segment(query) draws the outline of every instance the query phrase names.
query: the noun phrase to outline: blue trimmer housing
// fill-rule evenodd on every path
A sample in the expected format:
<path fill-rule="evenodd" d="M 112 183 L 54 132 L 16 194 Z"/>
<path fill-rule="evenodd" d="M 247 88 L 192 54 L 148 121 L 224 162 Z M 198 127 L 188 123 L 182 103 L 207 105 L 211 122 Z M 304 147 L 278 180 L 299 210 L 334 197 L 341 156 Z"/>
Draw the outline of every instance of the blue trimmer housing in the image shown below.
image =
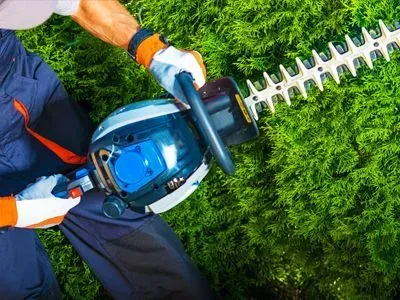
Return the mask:
<path fill-rule="evenodd" d="M 197 92 L 193 86 L 191 75 L 187 73 L 182 73 L 177 77 L 188 101 L 182 102 L 171 99 L 148 100 L 127 105 L 115 111 L 102 122 L 93 135 L 88 157 L 88 164 L 82 169 L 76 171 L 69 176 L 71 180 L 67 188 L 57 186 L 56 193 L 67 190 L 69 195 L 89 190 L 95 187 L 100 188 L 107 196 L 102 210 L 109 217 L 119 217 L 127 207 L 140 212 L 151 211 L 159 213 L 170 209 L 188 197 L 198 186 L 207 173 L 213 156 L 226 174 L 234 174 L 235 168 L 227 146 L 241 143 L 258 136 L 258 130 L 254 121 L 244 104 L 238 88 L 233 79 L 228 77 L 209 82 Z"/>
<path fill-rule="evenodd" d="M 207 147 L 200 137 L 188 114 L 188 111 L 180 111 L 173 100 L 151 100 L 128 105 L 118 110 L 109 116 L 96 131 L 89 151 L 91 160 L 95 167 L 97 180 L 108 194 L 112 195 L 105 204 L 105 214 L 114 215 L 110 210 L 120 210 L 128 205 L 136 210 L 140 210 L 162 198 L 173 191 L 176 187 L 192 174 L 203 162 L 208 163 L 211 157 L 206 155 Z M 118 128 L 113 128 L 113 124 L 119 124 Z"/>

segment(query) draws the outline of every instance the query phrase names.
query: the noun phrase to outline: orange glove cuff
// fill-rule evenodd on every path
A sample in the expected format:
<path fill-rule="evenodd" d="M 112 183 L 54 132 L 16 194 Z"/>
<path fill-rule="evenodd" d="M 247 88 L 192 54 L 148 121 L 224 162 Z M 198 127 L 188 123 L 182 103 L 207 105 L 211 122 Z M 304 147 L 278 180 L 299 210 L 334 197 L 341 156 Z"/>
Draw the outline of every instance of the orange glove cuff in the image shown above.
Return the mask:
<path fill-rule="evenodd" d="M 42 229 L 50 227 L 61 224 L 63 221 L 65 216 L 58 216 L 46 220 L 42 222 L 28 226 L 25 228 L 34 229 L 42 228 Z"/>
<path fill-rule="evenodd" d="M 15 197 L 1 197 L 0 200 L 0 227 L 13 226 L 15 226 L 17 222 L 17 212 L 16 201 Z"/>
<path fill-rule="evenodd" d="M 153 58 L 156 53 L 160 50 L 165 49 L 169 46 L 160 40 L 160 34 L 155 34 L 150 37 L 146 39 L 141 43 L 137 49 L 136 56 L 136 61 L 147 69 L 148 69 Z"/>

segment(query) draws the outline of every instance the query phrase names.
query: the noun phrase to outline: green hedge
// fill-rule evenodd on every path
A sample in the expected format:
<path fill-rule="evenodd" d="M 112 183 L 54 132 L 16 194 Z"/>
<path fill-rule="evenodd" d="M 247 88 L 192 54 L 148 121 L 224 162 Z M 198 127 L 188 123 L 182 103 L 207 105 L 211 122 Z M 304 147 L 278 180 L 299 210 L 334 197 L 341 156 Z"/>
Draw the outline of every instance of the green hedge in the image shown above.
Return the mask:
<path fill-rule="evenodd" d="M 361 69 L 359 78 L 343 77 L 341 87 L 330 81 L 323 93 L 313 90 L 307 100 L 297 97 L 291 107 L 279 103 L 276 114 L 265 113 L 260 121 L 261 137 L 256 141 L 234 148 L 233 153 L 238 169 L 235 176 L 225 177 L 217 167 L 192 197 L 164 216 L 184 241 L 186 248 L 220 296 L 227 299 L 264 298 L 268 297 L 297 298 L 390 299 L 399 287 L 400 271 L 399 223 L 400 181 L 400 127 L 399 123 L 400 85 L 400 56 L 396 53 L 390 63 L 379 60 L 374 70 Z M 232 74 L 242 85 L 246 78 L 259 79 L 262 71 L 276 72 L 278 64 L 292 65 L 295 57 L 308 58 L 313 48 L 323 51 L 329 41 L 343 41 L 344 34 L 359 35 L 361 26 L 376 27 L 379 18 L 392 23 L 400 12 L 399 0 L 361 0 L 353 1 L 325 0 L 309 1 L 287 0 L 210 0 L 198 1 L 168 0 L 143 0 L 126 4 L 133 14 L 140 12 L 145 25 L 167 34 L 176 46 L 199 50 L 206 62 L 210 79 Z M 72 95 L 89 110 L 93 119 L 99 121 L 115 108 L 125 103 L 158 95 L 161 91 L 145 70 L 132 64 L 125 54 L 90 37 L 67 19 L 54 17 L 48 25 L 20 34 L 26 46 L 42 55 L 55 69 Z M 42 231 L 41 235 L 51 256 L 67 298 L 95 299 L 101 296 L 100 286 L 57 231 Z"/>

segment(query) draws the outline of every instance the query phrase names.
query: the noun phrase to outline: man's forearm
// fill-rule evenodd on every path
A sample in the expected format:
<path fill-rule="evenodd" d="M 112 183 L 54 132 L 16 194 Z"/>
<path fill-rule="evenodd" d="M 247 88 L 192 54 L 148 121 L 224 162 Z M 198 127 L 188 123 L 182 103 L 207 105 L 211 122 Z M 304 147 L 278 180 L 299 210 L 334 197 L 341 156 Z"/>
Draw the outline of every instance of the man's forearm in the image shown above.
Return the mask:
<path fill-rule="evenodd" d="M 78 10 L 71 17 L 84 28 L 95 36 L 106 42 L 126 50 L 132 37 L 139 29 L 139 25 L 135 19 L 130 14 L 117 0 L 80 0 L 80 4 Z"/>

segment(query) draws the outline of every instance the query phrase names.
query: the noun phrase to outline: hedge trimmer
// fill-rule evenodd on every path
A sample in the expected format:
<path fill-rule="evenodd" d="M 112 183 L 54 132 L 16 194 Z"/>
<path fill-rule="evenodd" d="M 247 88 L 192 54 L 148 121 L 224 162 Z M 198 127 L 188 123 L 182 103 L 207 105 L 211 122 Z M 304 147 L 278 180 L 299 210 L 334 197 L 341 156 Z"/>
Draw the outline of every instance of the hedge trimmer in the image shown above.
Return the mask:
<path fill-rule="evenodd" d="M 108 217 L 120 217 L 127 207 L 137 211 L 151 211 L 159 213 L 169 210 L 188 197 L 196 189 L 207 174 L 213 156 L 225 173 L 231 175 L 236 170 L 227 146 L 243 143 L 258 136 L 258 129 L 255 121 L 259 118 L 258 112 L 267 106 L 273 113 L 276 102 L 281 98 L 290 106 L 292 97 L 297 91 L 306 99 L 308 87 L 315 85 L 322 91 L 324 79 L 331 78 L 340 84 L 340 73 L 347 71 L 356 76 L 356 69 L 364 64 L 373 69 L 373 59 L 382 56 L 389 62 L 392 50 L 400 47 L 400 29 L 387 26 L 379 20 L 380 34 L 370 33 L 363 27 L 361 38 L 352 38 L 346 35 L 344 44 L 328 43 L 329 53 L 318 53 L 313 49 L 313 59 L 302 61 L 297 57 L 295 70 L 280 65 L 280 76 L 270 76 L 264 72 L 265 88 L 258 91 L 251 82 L 247 81 L 250 93 L 249 97 L 243 98 L 234 80 L 229 76 L 209 82 L 198 91 L 194 88 L 191 74 L 184 72 L 177 76 L 187 99 L 187 104 L 170 98 L 138 102 L 123 107 L 114 112 L 102 122 L 93 135 L 86 166 L 69 175 L 70 180 L 68 184 L 55 187 L 53 193 L 60 197 L 77 196 L 94 188 L 100 188 L 106 195 L 103 210 Z"/>

